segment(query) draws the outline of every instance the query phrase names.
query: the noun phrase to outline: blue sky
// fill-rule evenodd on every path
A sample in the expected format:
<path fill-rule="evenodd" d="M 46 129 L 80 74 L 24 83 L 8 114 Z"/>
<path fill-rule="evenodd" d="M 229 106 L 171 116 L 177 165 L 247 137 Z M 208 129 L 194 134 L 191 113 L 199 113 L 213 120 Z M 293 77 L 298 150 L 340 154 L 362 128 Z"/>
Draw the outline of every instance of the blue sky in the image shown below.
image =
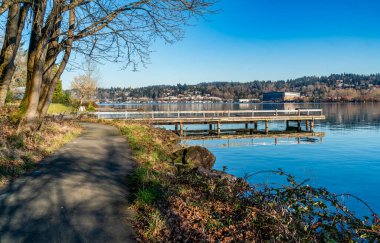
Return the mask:
<path fill-rule="evenodd" d="M 121 65 L 109 63 L 100 66 L 102 78 L 99 86 L 106 87 L 139 87 L 148 85 L 185 83 L 192 84 L 202 82 L 225 81 L 279 80 L 300 77 L 306 75 L 328 75 L 332 73 L 352 73 L 367 74 L 380 72 L 380 0 L 220 0 L 216 8 L 220 9 L 220 13 L 198 20 L 196 26 L 187 27 L 185 39 L 172 45 L 165 44 L 160 41 L 152 45 L 151 63 L 145 68 L 141 67 L 138 72 L 133 72 L 128 69 L 121 71 Z M 62 76 L 64 88 L 68 88 L 69 84 L 76 72 L 67 72 Z"/>

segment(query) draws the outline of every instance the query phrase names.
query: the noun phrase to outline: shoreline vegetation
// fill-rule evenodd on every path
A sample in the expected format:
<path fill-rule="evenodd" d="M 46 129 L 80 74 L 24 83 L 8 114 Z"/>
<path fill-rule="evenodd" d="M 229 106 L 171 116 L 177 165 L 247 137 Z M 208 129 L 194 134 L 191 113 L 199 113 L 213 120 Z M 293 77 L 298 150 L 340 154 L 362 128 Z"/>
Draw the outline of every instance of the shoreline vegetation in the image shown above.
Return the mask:
<path fill-rule="evenodd" d="M 25 173 L 33 169 L 42 159 L 51 154 L 61 147 L 75 138 L 81 133 L 82 129 L 78 123 L 71 121 L 65 121 L 45 120 L 39 129 L 35 131 L 24 129 L 17 129 L 17 112 L 13 106 L 0 108 L 0 124 L 1 128 L 0 133 L 0 188 L 6 185 L 8 181 Z"/>
<path fill-rule="evenodd" d="M 168 241 L 188 241 L 207 242 L 254 241 L 268 240 L 273 241 L 315 241 L 334 240 L 339 241 L 376 240 L 380 239 L 380 221 L 376 214 L 369 209 L 370 217 L 361 218 L 357 217 L 345 207 L 341 200 L 342 195 L 335 195 L 322 188 L 315 188 L 308 185 L 307 181 L 299 182 L 292 176 L 287 174 L 281 170 L 260 173 L 273 173 L 286 178 L 289 184 L 276 188 L 265 185 L 249 185 L 244 178 L 237 178 L 221 171 L 211 170 L 198 165 L 185 165 L 175 157 L 176 152 L 182 149 L 179 136 L 160 128 L 156 128 L 148 124 L 132 123 L 121 121 L 101 121 L 104 123 L 116 126 L 127 139 L 137 162 L 137 167 L 132 177 L 128 179 L 133 188 L 132 206 L 137 213 L 134 225 L 140 242 L 153 241 L 159 242 Z"/>

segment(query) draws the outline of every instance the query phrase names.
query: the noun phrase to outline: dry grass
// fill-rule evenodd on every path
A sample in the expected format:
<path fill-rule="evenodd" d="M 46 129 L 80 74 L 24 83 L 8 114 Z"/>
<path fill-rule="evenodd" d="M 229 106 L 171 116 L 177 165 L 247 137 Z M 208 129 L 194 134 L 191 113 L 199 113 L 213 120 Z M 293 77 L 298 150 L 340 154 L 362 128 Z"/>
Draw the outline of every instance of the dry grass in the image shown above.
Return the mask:
<path fill-rule="evenodd" d="M 52 153 L 64 144 L 76 137 L 81 131 L 81 127 L 76 123 L 67 121 L 59 122 L 48 121 L 44 123 L 40 130 L 34 132 L 21 130 L 17 131 L 16 126 L 11 120 L 15 110 L 14 108 L 5 108 L 0 111 L 0 124 L 1 128 L 0 135 L 0 181 L 4 184 L 10 179 L 26 172 L 34 168 L 35 164 L 46 156 Z"/>

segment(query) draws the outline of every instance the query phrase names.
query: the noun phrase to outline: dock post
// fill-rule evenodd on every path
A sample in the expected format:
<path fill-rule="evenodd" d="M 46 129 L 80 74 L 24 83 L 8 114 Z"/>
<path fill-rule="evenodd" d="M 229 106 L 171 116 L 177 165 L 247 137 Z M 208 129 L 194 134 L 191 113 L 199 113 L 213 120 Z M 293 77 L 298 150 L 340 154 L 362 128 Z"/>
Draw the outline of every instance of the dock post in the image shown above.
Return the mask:
<path fill-rule="evenodd" d="M 221 124 L 219 121 L 217 124 L 217 134 L 220 135 L 221 133 Z"/>
<path fill-rule="evenodd" d="M 254 122 L 254 132 L 257 132 L 258 130 L 258 122 L 256 122 L 258 121 Z"/>
<path fill-rule="evenodd" d="M 286 130 L 288 131 L 290 128 L 289 123 L 290 123 L 288 119 L 286 122 Z"/>
<path fill-rule="evenodd" d="M 248 123 L 245 123 L 245 128 L 244 133 L 247 133 L 249 130 L 248 131 L 249 127 Z"/>
<path fill-rule="evenodd" d="M 301 121 L 297 120 L 299 121 L 297 122 L 298 124 L 298 128 L 297 126 L 298 132 L 301 132 Z"/>
<path fill-rule="evenodd" d="M 178 123 L 176 123 L 175 126 L 175 131 L 178 135 Z"/>
<path fill-rule="evenodd" d="M 265 133 L 268 134 L 269 132 L 269 123 L 267 119 L 265 122 Z"/>
<path fill-rule="evenodd" d="M 311 122 L 310 129 L 310 130 L 313 134 L 314 130 L 314 120 L 309 121 Z"/>
<path fill-rule="evenodd" d="M 180 136 L 182 137 L 184 134 L 183 124 L 181 121 L 180 126 Z"/>
<path fill-rule="evenodd" d="M 212 125 L 212 124 L 209 124 L 209 134 L 212 134 L 212 128 L 213 130 Z"/>
<path fill-rule="evenodd" d="M 310 130 L 309 129 L 309 121 L 307 120 L 305 121 L 306 127 L 306 131 Z"/>

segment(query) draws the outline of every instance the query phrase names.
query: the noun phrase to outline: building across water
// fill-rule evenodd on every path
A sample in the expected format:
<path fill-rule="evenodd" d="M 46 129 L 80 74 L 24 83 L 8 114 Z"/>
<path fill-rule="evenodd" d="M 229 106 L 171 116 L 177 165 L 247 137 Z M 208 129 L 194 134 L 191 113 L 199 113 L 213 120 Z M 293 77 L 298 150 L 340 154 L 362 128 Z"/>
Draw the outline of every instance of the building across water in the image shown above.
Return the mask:
<path fill-rule="evenodd" d="M 301 96 L 300 93 L 296 92 L 266 92 L 268 93 L 263 93 L 263 102 L 282 102 L 291 101 L 295 101 L 299 100 Z"/>
<path fill-rule="evenodd" d="M 260 102 L 260 100 L 258 99 L 239 99 L 239 101 L 238 99 L 239 103 L 249 103 Z"/>

